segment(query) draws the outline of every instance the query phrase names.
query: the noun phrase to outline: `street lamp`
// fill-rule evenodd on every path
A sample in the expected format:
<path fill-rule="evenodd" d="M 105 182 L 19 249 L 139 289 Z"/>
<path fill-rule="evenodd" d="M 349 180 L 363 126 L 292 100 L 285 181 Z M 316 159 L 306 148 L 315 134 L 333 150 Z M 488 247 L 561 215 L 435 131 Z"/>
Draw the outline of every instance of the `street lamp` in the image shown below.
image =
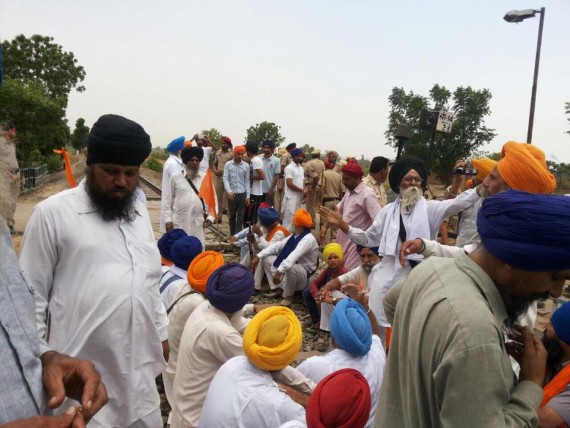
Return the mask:
<path fill-rule="evenodd" d="M 503 18 L 506 21 L 512 23 L 518 23 L 533 17 L 538 13 L 540 14 L 540 19 L 538 37 L 534 72 L 529 119 L 527 138 L 527 143 L 532 144 L 532 138 L 536 97 L 537 81 L 538 77 L 543 28 L 545 11 L 544 6 L 539 10 L 530 9 L 522 10 L 514 10 L 507 13 Z"/>
<path fill-rule="evenodd" d="M 401 155 L 404 144 L 410 139 L 410 132 L 409 127 L 406 123 L 402 123 L 397 126 L 395 133 L 395 137 L 398 142 L 396 161 L 400 160 Z"/>

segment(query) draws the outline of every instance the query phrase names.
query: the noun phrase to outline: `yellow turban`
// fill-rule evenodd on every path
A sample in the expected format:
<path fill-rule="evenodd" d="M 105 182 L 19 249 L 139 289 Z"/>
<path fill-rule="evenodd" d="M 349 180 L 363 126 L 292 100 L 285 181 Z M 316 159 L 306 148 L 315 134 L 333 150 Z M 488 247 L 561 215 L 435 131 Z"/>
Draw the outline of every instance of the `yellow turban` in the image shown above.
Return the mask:
<path fill-rule="evenodd" d="M 298 209 L 295 213 L 293 218 L 293 222 L 294 226 L 299 227 L 304 227 L 309 229 L 312 228 L 313 224 L 312 218 L 308 211 L 302 209 Z"/>
<path fill-rule="evenodd" d="M 497 162 L 491 159 L 487 158 L 483 158 L 481 159 L 473 159 L 471 163 L 472 163 L 473 167 L 478 170 L 477 176 L 476 176 L 478 180 L 482 182 L 492 171 L 496 167 Z"/>
<path fill-rule="evenodd" d="M 537 194 L 549 194 L 555 191 L 556 185 L 555 177 L 549 172 L 547 167 L 544 153 L 542 150 L 531 144 L 512 142 L 506 142 L 502 149 L 501 159 L 496 166 L 501 176 L 508 186 L 515 190 L 524 191 Z"/>
<path fill-rule="evenodd" d="M 341 263 L 344 257 L 342 247 L 337 243 L 331 243 L 327 245 L 326 245 L 323 250 L 323 257 L 325 261 L 327 261 L 330 255 L 333 254 L 337 255 L 337 256 L 340 260 Z"/>
<path fill-rule="evenodd" d="M 187 275 L 188 282 L 192 287 L 194 289 L 203 293 L 206 291 L 206 284 L 211 274 L 218 268 L 224 265 L 224 258 L 222 254 L 214 251 L 205 251 L 194 258 L 188 268 Z"/>
<path fill-rule="evenodd" d="M 243 337 L 243 348 L 246 355 L 253 364 L 264 370 L 274 371 L 283 369 L 291 363 L 299 352 L 302 341 L 302 330 L 301 325 L 295 314 L 289 308 L 279 306 L 264 309 L 253 318 L 245 330 Z"/>

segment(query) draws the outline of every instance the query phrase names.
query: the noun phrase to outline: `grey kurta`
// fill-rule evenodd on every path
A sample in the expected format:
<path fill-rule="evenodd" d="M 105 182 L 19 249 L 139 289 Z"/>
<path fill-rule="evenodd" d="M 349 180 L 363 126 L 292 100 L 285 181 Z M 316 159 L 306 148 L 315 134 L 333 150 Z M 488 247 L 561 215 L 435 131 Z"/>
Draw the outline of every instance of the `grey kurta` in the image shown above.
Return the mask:
<path fill-rule="evenodd" d="M 498 290 L 487 274 L 464 253 L 453 259 L 432 257 L 413 270 L 387 293 L 384 303 L 386 313 L 394 328 L 382 394 L 375 424 L 376 427 L 530 427 L 538 426 L 536 411 L 542 398 L 542 388 L 530 381 L 517 382 L 505 349 L 501 328 L 507 315 Z"/>

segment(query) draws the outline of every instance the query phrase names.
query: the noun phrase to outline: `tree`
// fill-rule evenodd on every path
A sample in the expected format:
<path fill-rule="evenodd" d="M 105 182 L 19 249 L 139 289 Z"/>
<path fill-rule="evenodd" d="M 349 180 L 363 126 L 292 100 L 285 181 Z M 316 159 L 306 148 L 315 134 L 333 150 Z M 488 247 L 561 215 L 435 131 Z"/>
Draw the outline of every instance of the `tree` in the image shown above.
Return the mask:
<path fill-rule="evenodd" d="M 89 133 L 89 127 L 85 126 L 85 121 L 83 118 L 79 118 L 76 122 L 74 130 L 71 137 L 71 143 L 74 149 L 79 151 L 83 149 L 83 148 L 87 146 L 87 141 Z"/>
<path fill-rule="evenodd" d="M 255 142 L 261 146 L 262 142 L 268 140 L 273 140 L 277 148 L 285 141 L 285 137 L 280 134 L 280 129 L 281 127 L 272 122 L 265 121 L 250 127 L 246 130 L 247 134 L 244 142 L 251 141 Z"/>
<path fill-rule="evenodd" d="M 566 115 L 570 115 L 570 102 L 566 102 L 565 105 L 565 113 Z M 570 130 L 568 131 L 565 132 L 570 135 Z M 570 122 L 570 117 L 567 118 L 568 122 Z"/>
<path fill-rule="evenodd" d="M 2 45 L 4 56 L 3 68 L 5 76 L 14 79 L 25 82 L 40 82 L 44 84 L 48 96 L 63 102 L 63 108 L 67 106 L 68 95 L 74 87 L 78 92 L 83 92 L 85 87 L 78 84 L 85 79 L 85 71 L 83 67 L 78 65 L 73 53 L 64 51 L 61 46 L 53 42 L 53 37 L 34 35 L 28 39 L 23 35 L 19 35 L 11 41 L 4 41 Z"/>
<path fill-rule="evenodd" d="M 0 88 L 0 120 L 9 118 L 15 122 L 18 130 L 18 157 L 21 165 L 25 166 L 38 162 L 38 153 L 43 160 L 52 153 L 52 149 L 64 146 L 69 142 L 70 132 L 65 115 L 69 94 L 74 88 L 81 93 L 85 88 L 78 84 L 85 79 L 85 69 L 78 65 L 73 53 L 64 51 L 62 47 L 54 43 L 52 37 L 35 35 L 28 39 L 20 34 L 14 40 L 2 42 L 4 80 Z"/>
<path fill-rule="evenodd" d="M 488 89 L 475 90 L 470 87 L 459 87 L 452 93 L 443 86 L 435 84 L 429 92 L 429 97 L 418 95 L 412 91 L 408 93 L 402 88 L 394 87 L 388 99 L 390 108 L 388 129 L 385 133 L 388 145 L 397 148 L 397 141 L 394 136 L 397 125 L 401 123 L 407 123 L 410 128 L 410 139 L 403 148 L 403 156 L 416 156 L 426 161 L 431 171 L 435 172 L 438 177 L 447 183 L 452 177 L 452 168 L 456 160 L 468 158 L 483 145 L 491 141 L 496 134 L 484 125 L 484 118 L 490 114 L 489 102 L 492 96 Z M 427 109 L 430 101 L 435 104 L 454 112 L 455 116 L 452 128 L 450 133 L 435 132 L 420 129 L 419 120 L 421 111 Z M 430 147 L 432 136 L 434 144 Z"/>
<path fill-rule="evenodd" d="M 314 147 L 309 145 L 310 144 L 304 144 L 300 149 L 307 155 L 311 154 L 315 149 Z"/>

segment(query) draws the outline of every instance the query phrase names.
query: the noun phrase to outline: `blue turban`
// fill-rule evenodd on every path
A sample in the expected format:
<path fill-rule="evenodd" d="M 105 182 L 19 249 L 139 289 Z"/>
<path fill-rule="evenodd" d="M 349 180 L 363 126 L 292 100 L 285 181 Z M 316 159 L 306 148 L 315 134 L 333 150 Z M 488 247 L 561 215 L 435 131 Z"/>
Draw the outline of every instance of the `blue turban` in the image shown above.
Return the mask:
<path fill-rule="evenodd" d="M 339 303 L 335 306 L 330 323 L 330 332 L 335 342 L 345 351 L 355 356 L 363 356 L 367 354 L 371 348 L 372 338 L 372 329 L 370 320 L 365 310 L 360 304 L 349 298 L 341 299 Z"/>
<path fill-rule="evenodd" d="M 280 214 L 273 208 L 262 208 L 258 210 L 258 217 L 261 224 L 265 226 L 269 226 L 280 219 Z"/>
<path fill-rule="evenodd" d="M 200 240 L 193 236 L 185 236 L 175 241 L 170 250 L 171 260 L 176 266 L 184 270 L 188 270 L 189 265 L 196 256 L 202 252 L 202 244 Z"/>
<path fill-rule="evenodd" d="M 554 312 L 551 318 L 550 322 L 553 327 L 559 340 L 570 346 L 570 302 L 566 302 Z"/>
<path fill-rule="evenodd" d="M 300 148 L 296 148 L 291 152 L 291 156 L 294 157 L 300 155 L 304 155 L 304 153 Z"/>
<path fill-rule="evenodd" d="M 181 151 L 184 146 L 185 140 L 185 136 L 181 136 L 171 141 L 167 146 L 166 150 L 171 153 L 175 153 L 179 151 Z"/>
<path fill-rule="evenodd" d="M 228 263 L 215 270 L 209 278 L 206 287 L 206 297 L 213 306 L 225 313 L 233 313 L 242 309 L 248 301 L 254 291 L 254 278 L 252 272 L 244 266 L 236 263 Z"/>
<path fill-rule="evenodd" d="M 357 244 L 357 252 L 360 253 L 363 248 L 367 248 L 373 252 L 376 256 L 379 256 L 379 248 L 378 246 L 374 247 L 367 247 Z"/>
<path fill-rule="evenodd" d="M 266 140 L 262 143 L 262 147 L 265 146 L 267 146 L 274 150 L 275 146 L 275 142 L 272 140 Z"/>
<path fill-rule="evenodd" d="M 533 194 L 520 191 L 510 190 L 486 199 L 478 212 L 477 221 L 477 227 L 483 246 L 496 258 L 516 268 L 526 271 L 545 272 L 566 270 L 570 268 L 570 197 L 566 196 Z"/>
<path fill-rule="evenodd" d="M 170 252 L 173 245 L 178 239 L 187 236 L 186 232 L 182 229 L 172 229 L 164 234 L 158 241 L 158 248 L 161 256 L 168 260 L 172 260 Z"/>

